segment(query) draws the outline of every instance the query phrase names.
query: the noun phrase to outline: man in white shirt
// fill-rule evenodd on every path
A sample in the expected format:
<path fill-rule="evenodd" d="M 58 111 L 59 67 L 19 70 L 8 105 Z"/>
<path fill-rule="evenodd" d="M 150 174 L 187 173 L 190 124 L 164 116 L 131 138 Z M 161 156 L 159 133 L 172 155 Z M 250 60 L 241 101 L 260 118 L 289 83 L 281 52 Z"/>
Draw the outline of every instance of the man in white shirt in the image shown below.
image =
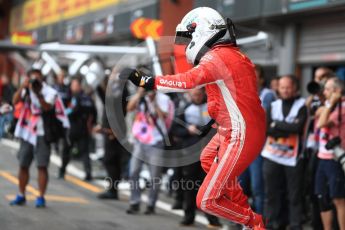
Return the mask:
<path fill-rule="evenodd" d="M 33 159 L 35 158 L 38 171 L 38 181 L 39 195 L 36 200 L 36 207 L 38 208 L 45 207 L 45 202 L 44 195 L 45 195 L 48 182 L 48 168 L 50 156 L 50 146 L 44 137 L 45 133 L 43 123 L 42 112 L 50 110 L 54 108 L 55 101 L 57 97 L 57 91 L 43 82 L 43 77 L 41 71 L 36 69 L 33 69 L 29 71 L 22 84 L 16 92 L 13 98 L 13 104 L 16 104 L 21 101 L 24 102 L 23 110 L 16 127 L 15 135 L 21 139 L 20 146 L 18 153 L 19 166 L 18 180 L 19 178 L 19 192 L 15 199 L 10 202 L 10 205 L 24 205 L 26 201 L 25 195 L 26 187 L 29 181 L 29 169 Z"/>

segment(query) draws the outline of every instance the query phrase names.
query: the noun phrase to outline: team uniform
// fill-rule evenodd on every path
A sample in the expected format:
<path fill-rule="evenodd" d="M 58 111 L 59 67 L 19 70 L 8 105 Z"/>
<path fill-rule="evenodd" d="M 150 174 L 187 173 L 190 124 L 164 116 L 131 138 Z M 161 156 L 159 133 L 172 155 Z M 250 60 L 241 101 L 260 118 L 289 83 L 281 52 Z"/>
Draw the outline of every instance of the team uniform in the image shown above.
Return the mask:
<path fill-rule="evenodd" d="M 120 75 L 121 79 L 127 78 L 133 83 L 148 90 L 156 90 L 164 92 L 182 92 L 192 88 L 205 87 L 207 95 L 208 112 L 210 116 L 217 124 L 217 133 L 201 153 L 201 164 L 207 175 L 199 190 L 197 197 L 197 206 L 203 211 L 244 225 L 251 228 L 263 228 L 264 226 L 261 216 L 253 212 L 248 203 L 246 198 L 236 178 L 255 160 L 260 153 L 265 140 L 266 125 L 265 114 L 258 96 L 254 66 L 248 58 L 240 52 L 236 45 L 236 40 L 233 24 L 230 19 L 225 20 L 217 11 L 206 7 L 201 7 L 193 10 L 186 15 L 177 27 L 175 45 L 185 45 L 185 52 L 186 60 L 195 67 L 183 73 L 155 77 L 147 75 L 137 70 L 125 69 Z"/>
<path fill-rule="evenodd" d="M 203 151 L 201 155 L 201 164 L 207 175 L 199 191 L 197 198 L 197 205 L 204 211 L 240 223 L 251 226 L 253 212 L 247 203 L 247 199 L 237 181 L 237 177 L 254 161 L 259 154 L 264 143 L 266 127 L 265 120 L 265 114 L 260 102 L 257 92 L 255 75 L 253 65 L 248 58 L 239 52 L 238 48 L 227 45 L 219 45 L 212 48 L 201 60 L 198 66 L 185 73 L 174 75 L 168 75 L 155 78 L 155 88 L 160 91 L 183 91 L 194 88 L 205 86 L 208 100 L 208 111 L 210 115 L 218 124 L 218 131 Z"/>

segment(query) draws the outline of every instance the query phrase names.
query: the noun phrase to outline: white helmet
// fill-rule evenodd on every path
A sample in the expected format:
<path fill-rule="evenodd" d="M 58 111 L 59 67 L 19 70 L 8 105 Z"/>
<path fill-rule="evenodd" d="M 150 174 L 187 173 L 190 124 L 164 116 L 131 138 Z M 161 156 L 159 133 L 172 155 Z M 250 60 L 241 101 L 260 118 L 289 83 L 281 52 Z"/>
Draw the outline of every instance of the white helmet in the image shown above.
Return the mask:
<path fill-rule="evenodd" d="M 187 45 L 186 49 L 186 53 L 187 61 L 192 64 L 197 65 L 203 55 L 206 51 L 206 49 L 210 48 L 216 41 L 225 35 L 228 27 L 226 22 L 222 16 L 215 10 L 211 8 L 207 7 L 200 7 L 195 9 L 194 9 L 185 15 L 180 24 L 177 25 L 175 43 L 178 44 L 183 44 Z"/>

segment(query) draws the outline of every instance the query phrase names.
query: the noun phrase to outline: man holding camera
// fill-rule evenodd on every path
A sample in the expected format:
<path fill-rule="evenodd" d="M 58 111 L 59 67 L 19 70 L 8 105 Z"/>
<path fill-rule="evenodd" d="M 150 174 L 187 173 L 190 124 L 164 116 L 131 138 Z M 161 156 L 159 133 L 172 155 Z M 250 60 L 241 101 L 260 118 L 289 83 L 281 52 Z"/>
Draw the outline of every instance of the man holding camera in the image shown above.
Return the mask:
<path fill-rule="evenodd" d="M 10 205 L 24 205 L 26 202 L 25 193 L 26 187 L 29 181 L 29 168 L 34 157 L 36 160 L 38 171 L 38 181 L 39 195 L 36 200 L 36 208 L 45 207 L 45 201 L 44 197 L 48 182 L 48 168 L 50 156 L 50 145 L 45 139 L 45 130 L 43 124 L 43 120 L 42 113 L 49 110 L 53 109 L 57 95 L 56 90 L 46 84 L 43 80 L 43 76 L 40 70 L 36 69 L 30 69 L 28 73 L 19 89 L 15 92 L 13 99 L 13 104 L 16 104 L 21 101 L 25 104 L 16 127 L 15 136 L 21 138 L 20 147 L 18 152 L 19 168 L 19 172 L 18 176 L 19 182 L 19 193 L 14 200 L 10 201 Z"/>
<path fill-rule="evenodd" d="M 307 83 L 307 88 L 309 95 L 306 100 L 306 106 L 308 110 L 308 117 L 306 131 L 306 135 L 304 155 L 306 156 L 306 180 L 304 184 L 307 195 L 306 200 L 310 199 L 311 207 L 311 223 L 314 229 L 322 229 L 322 223 L 319 211 L 318 203 L 318 199 L 314 192 L 315 176 L 319 158 L 317 157 L 318 147 L 317 140 L 318 134 L 318 130 L 315 123 L 315 114 L 318 109 L 324 104 L 325 99 L 323 93 L 324 85 L 328 79 L 335 76 L 334 72 L 330 69 L 322 66 L 315 69 L 314 76 L 311 82 Z"/>
<path fill-rule="evenodd" d="M 332 202 L 336 209 L 338 223 L 341 230 L 345 230 L 345 177 L 341 165 L 338 161 L 334 160 L 336 152 L 331 149 L 327 149 L 326 144 L 333 138 L 338 137 L 342 140 L 341 147 L 345 149 L 345 114 L 344 103 L 345 99 L 342 95 L 344 88 L 343 82 L 339 79 L 334 77 L 327 80 L 323 92 L 326 100 L 325 105 L 321 107 L 317 110 L 315 115 L 317 128 L 320 129 L 319 136 L 319 145 L 318 154 L 319 162 L 315 179 L 315 193 L 318 197 L 319 205 L 323 227 L 326 230 L 332 229 Z"/>
<path fill-rule="evenodd" d="M 157 161 L 158 157 L 163 153 L 164 144 L 167 140 L 168 128 L 166 125 L 166 121 L 169 116 L 170 107 L 173 103 L 168 96 L 164 94 L 151 91 L 146 91 L 142 88 L 128 101 L 127 108 L 127 112 L 135 112 L 135 117 L 132 129 L 132 133 L 135 138 L 133 148 L 132 157 L 130 161 L 130 170 L 129 174 L 131 186 L 130 206 L 126 214 L 136 214 L 140 212 L 141 192 L 139 182 L 139 178 L 142 167 L 145 162 L 148 167 L 150 173 L 151 181 L 149 182 L 150 188 L 148 205 L 145 214 L 150 215 L 155 213 L 155 207 L 158 197 L 161 183 L 162 167 L 158 165 Z"/>

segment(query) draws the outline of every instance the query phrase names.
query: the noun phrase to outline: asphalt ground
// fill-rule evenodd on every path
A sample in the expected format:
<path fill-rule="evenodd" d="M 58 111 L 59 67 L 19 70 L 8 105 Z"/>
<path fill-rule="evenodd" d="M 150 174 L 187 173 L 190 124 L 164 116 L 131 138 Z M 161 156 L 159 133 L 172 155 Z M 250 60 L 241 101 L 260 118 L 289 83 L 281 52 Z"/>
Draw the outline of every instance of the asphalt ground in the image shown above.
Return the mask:
<path fill-rule="evenodd" d="M 17 185 L 18 181 L 16 176 L 18 168 L 16 156 L 18 145 L 16 142 L 6 141 L 0 141 L 0 230 L 15 230 L 19 229 L 32 230 L 92 230 L 125 229 L 136 230 L 155 229 L 159 230 L 182 229 L 207 229 L 205 219 L 202 215 L 198 215 L 195 226 L 191 227 L 181 227 L 179 224 L 182 218 L 183 211 L 170 211 L 171 199 L 165 198 L 163 193 L 157 204 L 156 214 L 148 216 L 143 214 L 134 215 L 125 214 L 128 207 L 128 190 L 121 191 L 119 201 L 109 200 L 99 200 L 96 195 L 103 191 L 102 185 L 102 181 L 96 180 L 90 182 L 86 182 L 81 179 L 83 174 L 79 168 L 72 165 L 67 169 L 69 173 L 64 180 L 58 179 L 56 177 L 59 161 L 56 156 L 52 156 L 51 163 L 49 168 L 50 180 L 46 197 L 48 207 L 40 209 L 35 208 L 34 203 L 38 193 L 37 188 L 37 171 L 34 164 L 31 167 L 31 179 L 27 191 L 27 205 L 20 207 L 15 207 L 9 206 L 9 201 L 14 198 L 18 190 Z M 146 205 L 142 205 L 143 212 Z M 230 229 L 224 225 L 223 229 Z M 144 193 L 143 200 L 147 198 Z"/>

